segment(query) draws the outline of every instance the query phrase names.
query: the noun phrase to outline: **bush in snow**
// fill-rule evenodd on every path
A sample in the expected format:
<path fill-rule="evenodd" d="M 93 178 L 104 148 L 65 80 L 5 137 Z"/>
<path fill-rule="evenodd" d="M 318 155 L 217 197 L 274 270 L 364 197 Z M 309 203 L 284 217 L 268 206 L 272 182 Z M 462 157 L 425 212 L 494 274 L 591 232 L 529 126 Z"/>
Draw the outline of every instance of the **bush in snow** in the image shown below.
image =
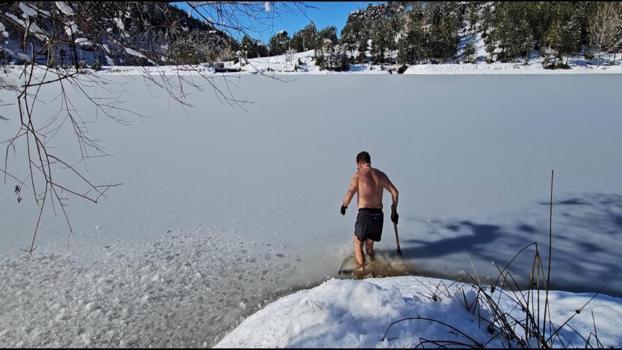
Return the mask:
<path fill-rule="evenodd" d="M 322 70 L 339 71 L 344 71 L 348 70 L 348 58 L 345 49 L 340 45 L 335 44 L 329 39 L 324 39 L 323 45 L 318 49 L 316 51 L 316 63 Z"/>

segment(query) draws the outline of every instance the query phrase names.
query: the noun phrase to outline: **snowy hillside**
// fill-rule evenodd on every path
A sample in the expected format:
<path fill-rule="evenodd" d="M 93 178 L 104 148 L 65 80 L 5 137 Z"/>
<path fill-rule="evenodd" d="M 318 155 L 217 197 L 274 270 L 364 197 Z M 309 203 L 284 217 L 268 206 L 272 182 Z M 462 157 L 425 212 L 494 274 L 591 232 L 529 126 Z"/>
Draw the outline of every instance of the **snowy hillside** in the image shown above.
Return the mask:
<path fill-rule="evenodd" d="M 460 63 L 426 64 L 409 65 L 403 74 L 552 74 L 609 73 L 622 74 L 622 64 L 599 66 L 589 62 L 582 57 L 576 56 L 569 59 L 570 69 L 549 70 L 542 67 L 543 58 L 533 58 L 528 64 L 504 63 L 499 62 L 487 63 L 483 60 L 473 63 Z M 335 72 L 321 69 L 315 63 L 314 50 L 304 52 L 277 56 L 249 59 L 247 64 L 238 63 L 229 67 L 237 68 L 244 72 L 255 74 L 343 74 L 351 73 L 356 74 L 398 74 L 399 64 L 388 65 L 354 64 L 350 66 L 350 70 L 346 72 Z M 603 57 L 609 58 L 610 54 Z"/>
<path fill-rule="evenodd" d="M 204 22 L 199 21 L 185 12 L 165 2 L 151 2 L 147 3 L 133 2 L 5 2 L 0 4 L 0 64 L 29 62 L 34 60 L 38 63 L 50 66 L 68 66 L 135 65 L 149 65 L 177 63 L 198 59 L 207 60 L 208 54 L 215 59 L 231 54 L 229 48 L 236 42 L 225 33 Z"/>
<path fill-rule="evenodd" d="M 340 74 L 373 74 L 398 75 L 399 65 L 352 64 L 347 72 L 339 72 L 323 70 L 315 64 L 314 49 L 309 51 L 291 54 L 257 58 L 251 58 L 246 61 L 242 61 L 224 65 L 232 71 L 228 73 L 217 73 L 211 65 L 184 66 L 176 67 L 172 66 L 150 67 L 125 67 L 121 66 L 103 67 L 101 74 L 107 73 L 125 75 L 148 74 L 179 74 L 183 75 L 228 74 L 261 74 L 265 75 L 280 74 L 309 74 L 313 75 Z M 487 63 L 483 61 L 472 63 L 420 64 L 414 65 L 409 65 L 403 74 L 431 75 L 494 74 L 598 74 L 605 73 L 622 74 L 622 64 L 599 66 L 586 61 L 583 57 L 574 57 L 569 59 L 570 69 L 549 70 L 542 67 L 542 58 L 533 59 L 527 64 L 503 63 L 499 62 Z"/>
<path fill-rule="evenodd" d="M 213 72 L 223 65 L 226 70 L 254 73 L 299 73 L 324 74 L 333 69 L 355 73 L 464 74 L 602 73 L 622 73 L 622 66 L 616 56 L 622 45 L 622 39 L 612 33 L 615 42 L 607 47 L 589 47 L 585 24 L 599 13 L 594 6 L 565 4 L 567 10 L 581 17 L 582 28 L 565 28 L 564 32 L 584 33 L 574 41 L 575 50 L 553 55 L 551 38 L 538 38 L 540 46 L 519 50 L 520 41 L 506 44 L 502 50 L 492 36 L 503 41 L 513 38 L 499 26 L 511 26 L 512 11 L 537 11 L 527 16 L 530 21 L 544 21 L 543 13 L 561 11 L 552 5 L 540 4 L 530 10 L 521 5 L 504 5 L 496 9 L 492 2 L 433 3 L 423 8 L 397 3 L 373 6 L 351 13 L 339 39 L 334 26 L 317 31 L 314 26 L 303 28 L 290 39 L 283 30 L 274 35 L 283 37 L 282 47 L 270 47 L 269 55 L 265 45 L 247 36 L 239 43 L 228 34 L 209 23 L 167 3 L 62 2 L 16 2 L 0 4 L 0 64 L 19 64 L 33 60 L 43 65 L 89 67 L 96 70 L 104 66 L 162 66 L 166 72 L 173 65 L 197 64 Z M 445 12 L 454 22 L 438 27 L 410 23 L 418 16 L 430 20 Z M 432 48 L 420 51 L 439 40 L 449 40 L 445 45 L 451 48 L 435 54 Z M 451 40 L 443 36 L 432 40 L 435 34 L 451 29 Z M 300 38 L 310 36 L 306 46 L 300 47 Z M 258 46 L 264 49 L 259 58 L 246 58 L 259 56 Z M 527 45 L 537 38 L 527 36 Z M 592 9 L 586 13 L 581 6 Z M 535 27 L 525 31 L 538 31 Z M 553 32 L 546 34 L 556 37 Z"/>

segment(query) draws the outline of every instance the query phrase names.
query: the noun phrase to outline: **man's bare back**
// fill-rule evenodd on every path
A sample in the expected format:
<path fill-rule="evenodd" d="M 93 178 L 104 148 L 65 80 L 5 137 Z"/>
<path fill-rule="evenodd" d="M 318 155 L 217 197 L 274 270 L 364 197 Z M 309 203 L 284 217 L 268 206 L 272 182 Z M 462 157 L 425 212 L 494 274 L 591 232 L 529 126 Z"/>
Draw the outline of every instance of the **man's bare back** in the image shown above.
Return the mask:
<path fill-rule="evenodd" d="M 347 207 L 355 193 L 357 193 L 357 208 L 375 208 L 382 209 L 383 205 L 382 202 L 383 190 L 386 189 L 391 192 L 394 199 L 394 204 L 397 205 L 397 190 L 385 173 L 377 169 L 373 168 L 368 164 L 364 164 L 353 174 L 350 187 L 344 199 L 344 205 Z"/>
<path fill-rule="evenodd" d="M 362 248 L 365 243 L 367 253 L 372 260 L 374 259 L 373 244 L 381 240 L 383 221 L 382 205 L 383 189 L 390 191 L 392 197 L 391 214 L 391 221 L 397 225 L 398 219 L 397 209 L 398 199 L 398 191 L 385 173 L 377 169 L 371 167 L 371 160 L 369 154 L 364 151 L 357 154 L 357 171 L 353 174 L 349 188 L 344 197 L 341 208 L 341 214 L 345 215 L 346 209 L 355 194 L 358 194 L 357 199 L 357 206 L 359 211 L 355 225 L 355 230 L 353 239 L 356 260 L 359 266 L 363 267 L 365 263 L 365 259 Z"/>

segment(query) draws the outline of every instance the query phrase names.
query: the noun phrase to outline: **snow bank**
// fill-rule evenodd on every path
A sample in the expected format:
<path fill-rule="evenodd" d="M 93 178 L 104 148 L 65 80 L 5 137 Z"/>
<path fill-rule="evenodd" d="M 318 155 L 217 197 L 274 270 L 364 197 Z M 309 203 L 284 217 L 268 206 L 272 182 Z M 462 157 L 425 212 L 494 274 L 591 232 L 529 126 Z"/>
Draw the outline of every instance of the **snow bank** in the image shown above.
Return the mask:
<path fill-rule="evenodd" d="M 269 57 L 253 58 L 249 58 L 245 65 L 238 64 L 236 67 L 250 73 L 266 73 L 270 72 L 289 73 L 295 72 L 314 73 L 316 74 L 320 73 L 319 67 L 316 66 L 314 60 L 314 50 L 309 50 L 309 51 L 287 55 L 282 55 Z"/>
<path fill-rule="evenodd" d="M 479 322 L 478 317 L 489 320 L 490 316 L 485 309 L 476 310 L 473 304 L 477 295 L 469 285 L 443 280 L 419 277 L 394 277 L 360 281 L 332 279 L 312 289 L 298 292 L 280 299 L 251 316 L 218 343 L 215 347 L 414 347 L 423 339 L 461 342 L 467 345 L 475 345 L 473 341 L 492 347 L 503 347 L 504 343 L 487 332 L 485 321 Z M 622 299 L 604 296 L 594 298 L 583 312 L 575 317 L 568 325 L 586 337 L 593 328 L 591 314 L 593 310 L 599 338 L 605 347 L 622 345 L 622 336 L 618 331 L 622 325 Z M 590 299 L 591 295 L 554 291 L 551 295 L 551 315 L 554 324 L 559 325 Z M 569 346 L 585 346 L 585 341 L 571 330 L 561 334 Z M 499 296 L 503 307 L 514 315 L 520 316 L 520 310 L 511 307 L 515 304 L 507 294 L 501 295 L 499 290 L 495 295 Z M 440 298 L 435 302 L 432 297 L 434 293 Z M 441 322 L 456 328 L 451 329 Z M 474 340 L 466 338 L 461 332 Z M 435 319 L 438 323 L 426 319 Z"/>
<path fill-rule="evenodd" d="M 154 66 L 104 66 L 102 71 L 95 72 L 96 74 L 131 75 L 233 75 L 247 74 L 280 75 L 350 75 L 354 74 L 369 75 L 398 75 L 397 71 L 400 65 L 351 64 L 348 71 L 340 72 L 322 70 L 315 64 L 314 49 L 309 51 L 277 56 L 242 59 L 241 63 L 226 62 L 225 67 L 232 69 L 239 69 L 239 72 L 227 73 L 216 73 L 214 67 L 208 64 L 169 66 L 156 66 L 154 62 L 150 61 Z M 600 74 L 605 73 L 622 74 L 622 66 L 620 59 L 615 65 L 611 64 L 613 55 L 605 54 L 603 58 L 603 64 L 599 66 L 588 62 L 580 56 L 572 57 L 567 61 L 571 69 L 558 69 L 552 70 L 542 68 L 542 57 L 533 58 L 528 64 L 520 63 L 507 63 L 495 62 L 490 64 L 482 61 L 474 63 L 417 64 L 408 66 L 404 74 L 409 75 L 458 75 L 527 74 L 531 75 L 546 74 Z M 143 54 L 130 48 L 125 48 L 126 53 L 139 58 L 146 58 Z M 71 22 L 71 28 L 66 26 L 67 33 L 78 31 L 75 23 Z M 109 51 L 106 44 L 104 50 Z"/>
<path fill-rule="evenodd" d="M 622 74 L 622 66 L 619 62 L 615 65 L 607 64 L 599 66 L 588 63 L 583 57 L 577 56 L 568 60 L 571 69 L 561 69 L 549 70 L 542 67 L 543 58 L 537 57 L 531 60 L 529 64 L 517 63 L 507 63 L 495 62 L 490 64 L 482 61 L 474 63 L 417 64 L 409 66 L 403 74 L 422 74 L 443 75 L 466 74 L 574 74 L 597 73 L 609 73 Z M 350 65 L 350 70 L 346 72 L 337 72 L 322 70 L 315 65 L 314 50 L 292 54 L 249 59 L 247 65 L 235 65 L 244 72 L 252 73 L 275 74 L 395 74 L 400 65 L 386 65 L 356 64 Z M 484 55 L 482 40 L 476 40 L 477 46 L 477 55 Z M 603 57 L 604 62 L 611 61 L 612 55 L 606 53 Z"/>
<path fill-rule="evenodd" d="M 440 75 L 463 74 L 583 74 L 587 73 L 591 74 L 606 73 L 622 74 L 622 65 L 600 65 L 602 66 L 584 64 L 572 66 L 572 69 L 558 69 L 552 70 L 543 68 L 540 60 L 535 60 L 531 63 L 527 64 L 504 63 L 496 62 L 490 64 L 486 63 L 445 64 L 420 64 L 410 66 L 403 74 L 423 74 Z"/>

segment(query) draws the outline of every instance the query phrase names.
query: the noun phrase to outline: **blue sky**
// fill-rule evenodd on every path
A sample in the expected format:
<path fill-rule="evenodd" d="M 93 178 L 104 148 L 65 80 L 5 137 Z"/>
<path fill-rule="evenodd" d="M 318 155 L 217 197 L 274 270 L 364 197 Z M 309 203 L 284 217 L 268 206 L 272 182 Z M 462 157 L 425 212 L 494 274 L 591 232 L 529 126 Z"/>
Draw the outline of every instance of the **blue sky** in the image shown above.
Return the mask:
<path fill-rule="evenodd" d="M 367 8 L 368 4 L 377 4 L 383 2 L 353 1 L 348 2 L 303 2 L 305 8 L 301 9 L 291 2 L 271 2 L 270 6 L 270 12 L 266 12 L 265 3 L 256 3 L 259 9 L 263 9 L 260 15 L 262 16 L 261 23 L 255 20 L 251 20 L 248 16 L 241 15 L 236 18 L 245 25 L 252 27 L 249 34 L 253 37 L 267 43 L 272 35 L 281 30 L 286 30 L 291 35 L 305 26 L 312 20 L 319 30 L 327 26 L 335 26 L 339 36 L 347 20 L 348 14 L 354 10 Z M 174 5 L 187 11 L 191 11 L 194 17 L 201 18 L 184 2 L 176 2 Z M 239 40 L 241 39 L 241 34 L 233 31 L 229 33 Z"/>

